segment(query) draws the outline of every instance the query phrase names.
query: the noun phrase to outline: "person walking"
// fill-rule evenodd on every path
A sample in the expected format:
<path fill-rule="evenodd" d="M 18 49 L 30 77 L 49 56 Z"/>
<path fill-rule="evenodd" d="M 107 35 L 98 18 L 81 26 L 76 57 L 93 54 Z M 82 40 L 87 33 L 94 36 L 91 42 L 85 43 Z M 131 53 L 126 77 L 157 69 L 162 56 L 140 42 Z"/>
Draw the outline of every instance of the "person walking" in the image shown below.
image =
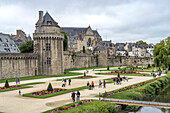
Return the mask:
<path fill-rule="evenodd" d="M 126 79 L 128 83 L 128 76 L 126 76 Z"/>
<path fill-rule="evenodd" d="M 103 87 L 102 86 L 102 83 L 100 79 L 99 81 L 99 88 Z"/>
<path fill-rule="evenodd" d="M 71 85 L 71 79 L 69 79 L 69 85 Z"/>
<path fill-rule="evenodd" d="M 19 89 L 19 95 L 21 95 L 21 91 Z"/>
<path fill-rule="evenodd" d="M 75 92 L 73 90 L 71 96 L 72 97 L 72 101 L 75 102 Z"/>
<path fill-rule="evenodd" d="M 20 85 L 20 78 L 18 78 L 18 82 Z"/>
<path fill-rule="evenodd" d="M 16 86 L 18 84 L 18 80 L 16 76 Z"/>
<path fill-rule="evenodd" d="M 94 87 L 94 82 L 92 80 L 91 86 L 92 84 L 92 90 Z"/>
<path fill-rule="evenodd" d="M 104 88 L 106 88 L 106 84 L 105 80 L 103 80 L 103 84 Z"/>
<path fill-rule="evenodd" d="M 76 101 L 80 101 L 80 93 L 78 89 L 77 91 L 77 95 L 76 93 L 77 96 Z"/>
<path fill-rule="evenodd" d="M 116 79 L 114 78 L 113 77 L 114 86 L 115 84 Z"/>
<path fill-rule="evenodd" d="M 87 83 L 87 87 L 89 90 L 89 85 L 90 85 L 88 81 Z"/>

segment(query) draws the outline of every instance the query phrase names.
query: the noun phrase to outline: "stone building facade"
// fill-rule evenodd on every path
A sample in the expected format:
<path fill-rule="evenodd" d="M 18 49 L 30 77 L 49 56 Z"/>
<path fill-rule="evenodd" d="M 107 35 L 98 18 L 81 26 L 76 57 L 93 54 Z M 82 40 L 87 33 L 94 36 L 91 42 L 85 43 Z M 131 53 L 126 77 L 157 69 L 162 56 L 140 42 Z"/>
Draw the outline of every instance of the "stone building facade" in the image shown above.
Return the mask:
<path fill-rule="evenodd" d="M 37 23 L 36 24 L 36 28 L 34 34 L 33 32 L 34 44 L 34 53 L 26 54 L 5 54 L 1 53 L 0 56 L 0 79 L 9 78 L 20 77 L 27 76 L 46 75 L 54 75 L 63 74 L 64 70 L 63 59 L 63 43 L 64 35 L 60 33 L 60 27 L 57 22 L 55 22 L 53 18 L 50 16 L 48 12 L 47 12 L 44 16 L 42 11 L 39 11 L 39 19 Z"/>

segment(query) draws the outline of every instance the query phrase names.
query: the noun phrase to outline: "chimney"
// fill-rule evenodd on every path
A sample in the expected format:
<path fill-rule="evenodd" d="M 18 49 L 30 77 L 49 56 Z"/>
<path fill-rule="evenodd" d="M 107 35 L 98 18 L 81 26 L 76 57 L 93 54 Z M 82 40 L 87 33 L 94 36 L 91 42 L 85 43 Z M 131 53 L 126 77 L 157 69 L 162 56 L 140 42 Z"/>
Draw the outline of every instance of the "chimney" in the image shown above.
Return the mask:
<path fill-rule="evenodd" d="M 39 11 L 39 23 L 40 25 L 43 21 L 43 11 Z"/>

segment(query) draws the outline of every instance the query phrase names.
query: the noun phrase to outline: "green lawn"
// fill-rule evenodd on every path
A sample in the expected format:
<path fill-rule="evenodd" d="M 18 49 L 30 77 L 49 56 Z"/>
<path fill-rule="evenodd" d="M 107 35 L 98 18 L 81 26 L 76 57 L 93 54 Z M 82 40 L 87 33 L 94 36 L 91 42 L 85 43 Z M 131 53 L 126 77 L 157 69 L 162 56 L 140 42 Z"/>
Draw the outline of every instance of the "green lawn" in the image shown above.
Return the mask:
<path fill-rule="evenodd" d="M 143 76 L 143 74 L 139 75 L 140 74 L 120 74 L 120 76 Z M 94 74 L 101 75 L 116 75 L 118 74 L 105 73 L 96 73 Z M 145 76 L 151 76 L 148 74 L 146 75 L 145 73 Z"/>
<path fill-rule="evenodd" d="M 58 75 L 48 75 L 36 76 L 22 77 L 20 77 L 20 81 L 28 80 L 37 79 L 45 78 L 58 77 L 72 76 L 79 75 L 83 75 L 83 73 L 79 73 L 66 71 L 65 70 L 66 74 Z M 8 78 L 8 80 L 7 78 L 8 82 L 15 82 L 16 78 Z M 5 83 L 6 79 L 2 79 L 1 78 L 0 83 L 4 83 L 3 82 Z"/>
<path fill-rule="evenodd" d="M 27 88 L 29 88 L 33 87 L 28 85 L 33 85 L 45 83 L 46 82 L 36 82 L 32 83 L 22 84 L 20 85 L 24 87 L 19 87 L 15 88 L 7 89 L 0 90 L 0 92 L 3 92 L 15 90 Z"/>
<path fill-rule="evenodd" d="M 65 70 L 67 71 L 71 71 L 82 70 L 95 69 L 104 68 L 108 68 L 106 67 L 89 67 L 87 68 L 83 68 L 71 69 Z M 117 66 L 108 66 L 111 67 L 119 67 Z"/>
<path fill-rule="evenodd" d="M 67 93 L 71 93 L 69 92 L 80 90 L 87 89 L 87 87 L 85 86 L 80 87 L 71 89 L 66 90 L 68 91 L 63 91 L 51 94 L 42 96 L 36 95 L 32 95 L 33 91 L 32 93 L 23 94 L 23 96 L 37 98 L 46 98 L 55 96 Z"/>
<path fill-rule="evenodd" d="M 71 79 L 88 79 L 93 78 L 97 78 L 97 76 L 91 76 L 93 77 L 81 78 L 76 77 L 70 78 L 66 78 L 66 80 Z M 57 79 L 57 81 L 61 81 L 63 79 Z"/>

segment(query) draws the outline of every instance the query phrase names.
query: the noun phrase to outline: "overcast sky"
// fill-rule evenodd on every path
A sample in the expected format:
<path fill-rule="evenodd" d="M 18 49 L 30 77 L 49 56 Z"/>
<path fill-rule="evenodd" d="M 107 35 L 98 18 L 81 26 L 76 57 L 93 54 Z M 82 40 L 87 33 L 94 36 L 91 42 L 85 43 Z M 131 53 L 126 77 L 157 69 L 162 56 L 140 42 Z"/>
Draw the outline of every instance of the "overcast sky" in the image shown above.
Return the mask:
<path fill-rule="evenodd" d="M 95 30 L 97 29 L 100 35 L 102 36 L 103 40 L 112 40 L 114 43 L 119 42 L 132 42 L 140 40 L 148 41 L 146 42 L 151 43 L 156 43 L 164 39 L 170 35 L 170 0 L 0 0 L 0 32 L 12 34 L 16 34 L 16 29 L 21 29 L 27 34 L 32 34 L 35 29 L 35 24 L 38 19 L 38 11 L 41 10 L 45 12 L 48 11 L 50 15 L 54 18 L 54 20 L 58 22 L 61 27 L 88 27 L 89 25 Z"/>

